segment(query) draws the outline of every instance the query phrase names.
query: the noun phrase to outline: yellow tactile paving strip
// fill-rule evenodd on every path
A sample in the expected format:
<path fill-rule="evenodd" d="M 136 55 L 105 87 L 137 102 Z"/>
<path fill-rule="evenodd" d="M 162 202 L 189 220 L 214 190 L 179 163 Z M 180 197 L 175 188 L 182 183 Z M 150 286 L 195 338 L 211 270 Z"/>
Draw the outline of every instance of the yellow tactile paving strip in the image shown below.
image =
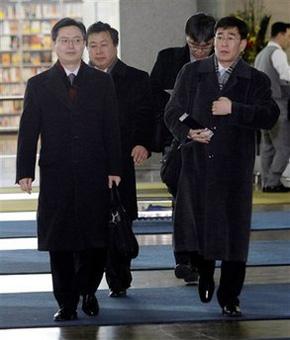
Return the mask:
<path fill-rule="evenodd" d="M 36 210 L 37 200 L 36 195 L 33 197 L 25 196 L 25 194 L 19 196 L 23 196 L 15 198 L 13 194 L 21 193 L 18 187 L 11 187 L 7 188 L 0 188 L 0 212 L 28 211 L 32 211 Z M 138 201 L 149 199 L 153 199 L 158 204 L 162 204 L 162 201 L 166 200 L 170 200 L 170 194 L 168 193 L 164 184 L 155 182 L 157 183 L 138 183 L 137 188 Z M 253 198 L 253 204 L 256 205 L 279 204 L 290 204 L 290 193 L 265 193 L 258 191 L 254 191 Z M 33 192 L 37 193 L 39 188 L 35 187 Z M 9 194 L 11 194 L 11 198 L 9 198 Z"/>

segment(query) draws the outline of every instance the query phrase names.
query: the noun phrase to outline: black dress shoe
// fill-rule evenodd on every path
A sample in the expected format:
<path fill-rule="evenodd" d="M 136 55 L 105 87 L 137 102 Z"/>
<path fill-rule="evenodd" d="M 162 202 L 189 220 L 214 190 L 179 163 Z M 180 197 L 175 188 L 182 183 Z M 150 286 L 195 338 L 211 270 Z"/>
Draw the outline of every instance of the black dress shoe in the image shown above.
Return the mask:
<path fill-rule="evenodd" d="M 99 305 L 97 299 L 94 294 L 86 294 L 88 295 L 83 295 L 82 306 L 82 308 L 83 312 L 89 316 L 96 316 L 99 312 Z"/>
<path fill-rule="evenodd" d="M 64 308 L 60 308 L 54 315 L 54 321 L 65 321 L 76 320 L 77 318 L 77 312 L 74 310 Z"/>
<path fill-rule="evenodd" d="M 184 277 L 184 280 L 187 285 L 198 285 L 199 280 L 199 276 L 198 271 L 196 268 L 192 268 L 191 271 L 191 272 L 188 276 Z"/>
<path fill-rule="evenodd" d="M 242 315 L 239 305 L 231 304 L 227 305 L 225 305 L 222 309 L 222 314 L 229 317 L 241 317 Z"/>
<path fill-rule="evenodd" d="M 213 278 L 207 279 L 203 278 L 205 277 L 199 277 L 198 290 L 200 298 L 200 299 L 203 303 L 207 303 L 210 302 L 213 296 L 215 285 Z"/>
<path fill-rule="evenodd" d="M 180 263 L 182 264 L 177 264 L 174 271 L 176 277 L 180 279 L 184 279 L 184 281 L 188 284 L 198 284 L 198 274 L 197 269 L 188 264 L 184 264 Z"/>
<path fill-rule="evenodd" d="M 282 184 L 275 186 L 269 186 L 263 187 L 263 192 L 270 193 L 285 193 L 290 192 L 290 188 L 286 187 Z"/>
<path fill-rule="evenodd" d="M 127 294 L 126 290 L 110 290 L 109 295 L 111 297 L 125 297 Z"/>

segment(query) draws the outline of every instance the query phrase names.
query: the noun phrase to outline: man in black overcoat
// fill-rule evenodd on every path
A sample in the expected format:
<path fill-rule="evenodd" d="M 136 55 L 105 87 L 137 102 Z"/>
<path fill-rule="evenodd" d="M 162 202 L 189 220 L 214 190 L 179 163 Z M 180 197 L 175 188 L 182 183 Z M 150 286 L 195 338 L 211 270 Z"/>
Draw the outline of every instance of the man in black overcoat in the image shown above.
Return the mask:
<path fill-rule="evenodd" d="M 155 132 L 154 145 L 153 151 L 161 151 L 166 154 L 173 138 L 171 133 L 166 127 L 164 123 L 164 110 L 173 88 L 178 74 L 182 67 L 187 63 L 206 58 L 213 52 L 213 43 L 215 19 L 211 16 L 201 13 L 196 13 L 187 20 L 185 27 L 185 34 L 187 44 L 183 47 L 168 48 L 160 51 L 151 73 L 150 76 L 154 100 L 154 107 L 157 125 Z M 175 269 L 175 277 L 183 279 L 187 283 L 196 284 L 198 279 L 197 269 L 191 263 L 190 258 L 190 254 L 184 251 L 181 252 L 175 251 L 174 254 L 176 264 Z M 175 235 L 180 230 L 174 228 L 173 239 Z"/>
<path fill-rule="evenodd" d="M 218 21 L 215 28 L 215 54 L 208 58 L 185 65 L 178 77 L 172 96 L 166 107 L 165 121 L 172 134 L 183 144 L 181 148 L 182 166 L 177 190 L 174 228 L 179 229 L 179 237 L 175 237 L 175 250 L 193 252 L 192 261 L 197 265 L 199 272 L 199 293 L 202 303 L 211 301 L 215 287 L 214 278 L 215 260 L 221 260 L 221 274 L 217 296 L 223 314 L 232 317 L 241 316 L 239 297 L 243 286 L 249 246 L 252 200 L 252 182 L 255 157 L 255 134 L 257 129 L 270 129 L 278 119 L 279 109 L 271 96 L 271 84 L 269 78 L 263 73 L 248 65 L 240 56 L 247 44 L 247 26 L 243 21 L 233 17 L 225 17 Z M 205 128 L 199 129 L 190 129 L 178 119 L 185 112 L 189 112 L 192 118 Z"/>
<path fill-rule="evenodd" d="M 213 51 L 213 43 L 215 19 L 211 16 L 200 12 L 189 17 L 185 25 L 185 29 L 186 45 L 182 47 L 172 47 L 164 49 L 158 52 L 157 58 L 151 72 L 150 77 L 154 101 L 154 106 L 156 121 L 163 123 L 164 114 L 164 110 L 174 86 L 178 73 L 186 63 L 193 62 L 208 57 Z M 172 140 L 172 135 L 165 125 L 163 124 L 160 133 L 154 141 L 153 150 L 157 152 L 163 152 L 165 147 L 169 146 Z"/>
<path fill-rule="evenodd" d="M 117 58 L 118 36 L 118 31 L 106 23 L 98 22 L 89 27 L 87 33 L 87 46 L 89 54 L 90 63 L 92 66 L 110 74 L 114 82 L 118 99 L 119 117 L 121 133 L 122 157 L 122 180 L 119 186 L 119 190 L 122 202 L 129 216 L 131 222 L 137 218 L 137 208 L 136 189 L 135 170 L 134 166 L 142 164 L 150 155 L 152 135 L 152 98 L 149 75 L 145 72 L 129 66 Z M 126 289 L 129 288 L 132 279 L 130 271 L 130 259 L 112 256 L 108 256 L 106 271 L 106 276 L 108 284 L 110 288 L 110 297 L 126 296 Z"/>
<path fill-rule="evenodd" d="M 97 315 L 99 308 L 95 293 L 103 276 L 107 249 L 109 208 L 109 187 L 120 182 L 121 166 L 121 150 L 116 97 L 113 82 L 109 76 L 88 66 L 81 59 L 85 46 L 86 30 L 83 24 L 69 18 L 64 18 L 56 23 L 51 33 L 54 48 L 59 60 L 48 70 L 28 80 L 24 101 L 24 107 L 19 129 L 17 159 L 17 175 L 16 182 L 20 184 L 22 190 L 31 193 L 34 176 L 38 140 L 40 136 L 39 166 L 40 170 L 40 186 L 37 217 L 39 250 L 49 251 L 53 284 L 53 291 L 60 308 L 54 316 L 55 321 L 73 320 L 77 318 L 77 306 L 81 294 L 83 296 L 82 305 L 83 312 L 91 316 Z"/>

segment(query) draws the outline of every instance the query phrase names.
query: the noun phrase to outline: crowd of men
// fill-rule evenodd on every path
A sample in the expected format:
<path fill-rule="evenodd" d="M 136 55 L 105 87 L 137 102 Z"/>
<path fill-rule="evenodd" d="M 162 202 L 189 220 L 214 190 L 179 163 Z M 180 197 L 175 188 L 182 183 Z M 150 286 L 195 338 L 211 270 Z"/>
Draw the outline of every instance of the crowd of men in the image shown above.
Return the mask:
<path fill-rule="evenodd" d="M 225 316 L 236 317 L 241 315 L 239 296 L 244 282 L 249 243 L 252 194 L 252 177 L 255 159 L 256 131 L 261 129 L 263 133 L 262 145 L 263 187 L 264 192 L 283 192 L 290 191 L 279 181 L 290 157 L 289 134 L 290 124 L 287 109 L 289 90 L 290 70 L 284 50 L 290 45 L 290 25 L 282 23 L 273 24 L 271 41 L 259 55 L 254 69 L 243 60 L 242 55 L 247 45 L 248 27 L 242 20 L 231 16 L 222 18 L 216 22 L 214 17 L 198 12 L 188 19 L 185 28 L 186 46 L 178 48 L 171 48 L 160 51 L 150 75 L 124 63 L 117 56 L 119 40 L 118 31 L 105 22 L 96 22 L 86 29 L 82 23 L 70 18 L 62 18 L 52 27 L 51 36 L 58 60 L 51 68 L 28 80 L 18 138 L 16 181 L 24 192 L 31 193 L 34 177 L 38 140 L 42 140 L 39 152 L 40 184 L 37 218 L 39 251 L 49 251 L 54 295 L 59 307 L 54 317 L 55 321 L 76 320 L 80 298 L 83 312 L 92 318 L 98 314 L 99 306 L 96 293 L 104 272 L 110 289 L 110 297 L 125 297 L 132 280 L 130 269 L 131 258 L 111 258 L 108 254 L 108 228 L 111 188 L 116 185 L 131 224 L 137 217 L 135 166 L 142 164 L 154 152 L 166 152 L 173 139 L 179 143 L 181 155 L 181 173 L 174 198 L 173 246 L 176 263 L 175 276 L 197 284 L 200 300 L 205 303 L 210 302 L 215 290 L 214 272 L 216 260 L 222 260 L 221 276 L 217 293 L 218 302 Z M 185 112 L 199 127 L 190 126 L 179 119 Z M 85 47 L 89 55 L 89 65 L 81 60 Z"/>

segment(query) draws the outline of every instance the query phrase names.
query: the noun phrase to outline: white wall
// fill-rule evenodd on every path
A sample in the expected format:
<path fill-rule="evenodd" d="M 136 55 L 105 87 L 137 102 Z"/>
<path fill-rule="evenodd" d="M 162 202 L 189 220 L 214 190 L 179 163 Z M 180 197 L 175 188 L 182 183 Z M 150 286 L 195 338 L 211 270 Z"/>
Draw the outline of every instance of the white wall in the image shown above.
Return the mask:
<path fill-rule="evenodd" d="M 196 12 L 196 0 L 120 0 L 120 24 L 121 46 L 121 56 L 122 60 L 130 65 L 144 70 L 150 72 L 156 59 L 157 54 L 159 50 L 173 46 L 181 46 L 185 43 L 184 36 L 184 30 L 186 19 Z"/>

